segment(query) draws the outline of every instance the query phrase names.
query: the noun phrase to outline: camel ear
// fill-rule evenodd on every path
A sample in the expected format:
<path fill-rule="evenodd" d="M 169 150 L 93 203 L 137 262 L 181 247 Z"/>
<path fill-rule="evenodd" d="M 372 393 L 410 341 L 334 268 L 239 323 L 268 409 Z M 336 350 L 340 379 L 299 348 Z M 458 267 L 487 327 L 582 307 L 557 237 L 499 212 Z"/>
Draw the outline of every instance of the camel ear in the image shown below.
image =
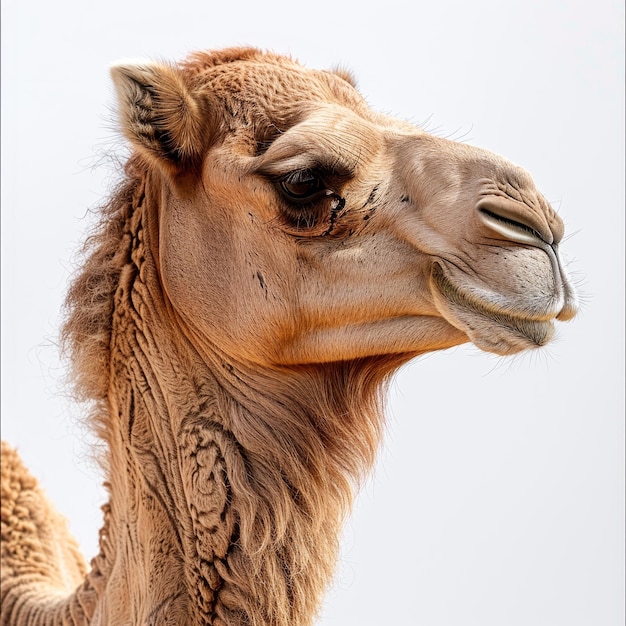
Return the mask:
<path fill-rule="evenodd" d="M 121 126 L 124 133 L 136 148 L 175 173 L 197 164 L 202 154 L 207 121 L 203 111 L 202 100 L 185 84 L 181 72 L 172 66 L 150 62 L 121 62 L 111 66 L 111 74 L 117 93 Z"/>

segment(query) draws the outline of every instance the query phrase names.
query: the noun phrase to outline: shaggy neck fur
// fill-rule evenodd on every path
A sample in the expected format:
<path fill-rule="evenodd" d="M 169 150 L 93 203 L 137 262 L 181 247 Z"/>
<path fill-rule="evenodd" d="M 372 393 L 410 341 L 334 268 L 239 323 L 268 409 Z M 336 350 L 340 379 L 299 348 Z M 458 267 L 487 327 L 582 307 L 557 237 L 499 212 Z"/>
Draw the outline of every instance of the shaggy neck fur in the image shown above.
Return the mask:
<path fill-rule="evenodd" d="M 34 602 L 17 623 L 181 624 L 305 626 L 313 621 L 334 567 L 340 525 L 350 503 L 353 488 L 373 460 L 382 424 L 379 395 L 389 374 L 400 364 L 400 359 L 383 358 L 289 369 L 263 370 L 232 361 L 198 337 L 174 312 L 161 289 L 154 245 L 157 240 L 158 189 L 149 172 L 130 163 L 131 179 L 112 202 L 106 227 L 92 242 L 93 250 L 82 274 L 77 278 L 68 298 L 70 313 L 66 333 L 84 395 L 99 398 L 95 424 L 108 445 L 106 464 L 110 496 L 99 556 L 92 562 L 92 572 L 75 595 L 60 606 L 53 620 L 36 621 L 35 614 L 45 617 Z M 111 244 L 111 232 L 117 232 L 117 246 Z M 80 603 L 80 613 L 66 608 Z"/>

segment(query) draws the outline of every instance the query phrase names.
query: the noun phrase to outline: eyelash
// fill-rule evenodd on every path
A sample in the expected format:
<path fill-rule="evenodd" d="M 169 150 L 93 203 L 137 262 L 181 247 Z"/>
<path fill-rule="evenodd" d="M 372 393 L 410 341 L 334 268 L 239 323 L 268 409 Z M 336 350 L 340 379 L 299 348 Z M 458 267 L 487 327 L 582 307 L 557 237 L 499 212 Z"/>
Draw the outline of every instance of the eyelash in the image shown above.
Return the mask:
<path fill-rule="evenodd" d="M 305 169 L 292 171 L 278 180 L 277 185 L 280 192 L 288 201 L 300 204 L 309 204 L 323 197 L 333 195 L 333 192 L 326 183 L 323 176 L 313 169 Z"/>
<path fill-rule="evenodd" d="M 345 199 L 335 192 L 327 181 L 332 176 L 313 168 L 292 171 L 273 180 L 274 184 L 278 191 L 285 201 L 283 205 L 282 213 L 285 224 L 295 234 L 313 236 L 324 236 L 330 234 L 334 227 L 335 219 L 345 206 Z"/>

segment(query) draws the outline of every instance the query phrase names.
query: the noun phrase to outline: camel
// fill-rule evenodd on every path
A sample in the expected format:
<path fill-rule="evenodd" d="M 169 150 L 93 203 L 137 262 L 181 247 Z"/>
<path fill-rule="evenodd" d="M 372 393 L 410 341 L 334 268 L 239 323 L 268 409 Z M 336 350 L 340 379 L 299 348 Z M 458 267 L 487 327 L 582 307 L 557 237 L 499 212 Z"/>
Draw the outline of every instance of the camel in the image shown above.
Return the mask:
<path fill-rule="evenodd" d="M 193 54 L 181 62 L 122 62 L 112 67 L 122 131 L 132 147 L 120 184 L 101 211 L 101 222 L 86 244 L 84 264 L 69 289 L 63 343 L 70 359 L 78 397 L 91 403 L 91 423 L 107 447 L 102 460 L 108 493 L 97 554 L 88 569 L 65 524 L 10 446 L 2 444 L 2 626 L 128 625 L 305 626 L 313 623 L 334 570 L 340 529 L 353 497 L 374 460 L 384 425 L 382 402 L 389 378 L 403 364 L 419 355 L 469 342 L 490 353 L 509 355 L 546 345 L 553 336 L 556 320 L 567 321 L 577 313 L 576 297 L 559 255 L 564 225 L 523 169 L 485 150 L 433 136 L 416 126 L 371 110 L 346 71 L 311 71 L 290 58 L 247 48 Z"/>

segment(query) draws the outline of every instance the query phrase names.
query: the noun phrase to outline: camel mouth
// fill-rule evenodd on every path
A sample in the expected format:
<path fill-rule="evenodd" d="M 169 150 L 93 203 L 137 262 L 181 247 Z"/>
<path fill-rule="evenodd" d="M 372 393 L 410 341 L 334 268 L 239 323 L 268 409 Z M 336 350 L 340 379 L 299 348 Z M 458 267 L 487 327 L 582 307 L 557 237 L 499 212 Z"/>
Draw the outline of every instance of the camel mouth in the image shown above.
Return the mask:
<path fill-rule="evenodd" d="M 441 264 L 435 263 L 432 270 L 432 279 L 443 302 L 438 302 L 445 317 L 451 317 L 448 321 L 466 333 L 472 342 L 481 349 L 503 355 L 512 354 L 525 349 L 545 346 L 554 337 L 555 329 L 553 321 L 543 316 L 539 319 L 529 313 L 525 315 L 508 312 L 463 290 L 449 278 Z M 436 295 L 435 300 L 441 300 Z"/>

